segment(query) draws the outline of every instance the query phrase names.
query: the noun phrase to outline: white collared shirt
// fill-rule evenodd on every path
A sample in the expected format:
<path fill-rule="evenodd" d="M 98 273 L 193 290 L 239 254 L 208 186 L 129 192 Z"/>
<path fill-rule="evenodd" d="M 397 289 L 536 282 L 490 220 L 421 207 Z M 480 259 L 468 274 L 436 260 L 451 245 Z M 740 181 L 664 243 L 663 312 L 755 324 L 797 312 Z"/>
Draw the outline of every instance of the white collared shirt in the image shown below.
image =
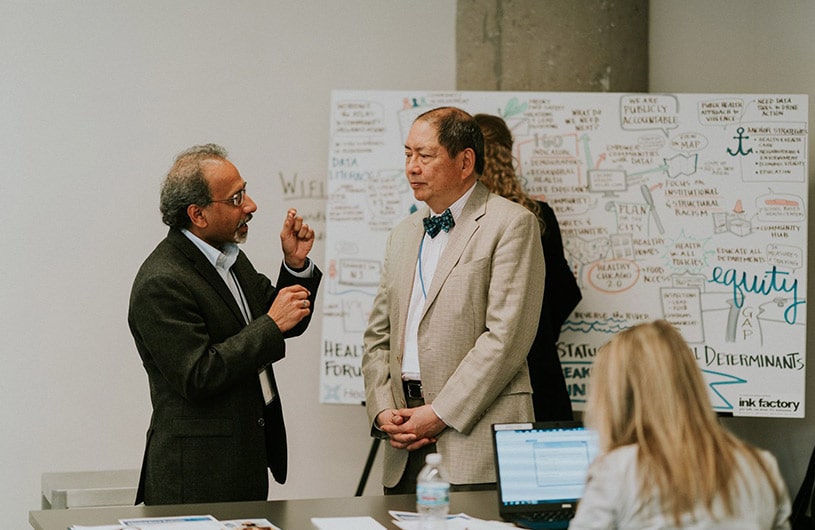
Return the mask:
<path fill-rule="evenodd" d="M 222 278 L 232 294 L 242 313 L 247 324 L 253 319 L 241 287 L 231 269 L 237 259 L 239 251 L 237 243 L 226 243 L 223 251 L 212 246 L 198 237 L 187 229 L 181 229 L 182 233 L 191 241 L 192 241 L 214 267 Z"/>
<path fill-rule="evenodd" d="M 420 245 L 407 319 L 405 333 L 404 354 L 402 362 L 402 380 L 414 380 L 421 381 L 418 353 L 418 330 L 420 319 L 424 309 L 426 299 L 437 265 L 449 239 L 449 233 L 441 230 L 434 239 L 425 233 Z M 474 189 L 474 184 L 455 202 L 449 208 L 455 222 L 458 220 L 468 200 Z M 439 215 L 444 212 L 432 212 L 432 215 Z"/>
<path fill-rule="evenodd" d="M 200 250 L 220 275 L 228 287 L 240 309 L 247 323 L 253 319 L 240 284 L 231 269 L 237 259 L 239 252 L 238 246 L 235 242 L 226 243 L 224 251 L 219 250 L 186 229 L 181 229 L 182 233 Z M 307 257 L 307 267 L 301 271 L 295 271 L 288 267 L 284 260 L 283 265 L 289 273 L 296 277 L 309 278 L 313 276 L 314 263 Z"/>
<path fill-rule="evenodd" d="M 181 229 L 182 233 L 199 249 L 213 266 L 222 278 L 232 294 L 241 311 L 247 325 L 253 318 L 240 284 L 231 269 L 237 259 L 239 252 L 238 245 L 232 242 L 224 244 L 224 251 L 219 250 L 201 239 L 187 229 Z M 268 406 L 277 396 L 272 385 L 271 373 L 268 367 L 259 370 L 259 378 L 265 402 Z M 309 258 L 305 270 L 298 272 L 294 271 L 287 266 L 284 261 L 283 266 L 293 275 L 297 277 L 313 277 L 314 264 Z"/>

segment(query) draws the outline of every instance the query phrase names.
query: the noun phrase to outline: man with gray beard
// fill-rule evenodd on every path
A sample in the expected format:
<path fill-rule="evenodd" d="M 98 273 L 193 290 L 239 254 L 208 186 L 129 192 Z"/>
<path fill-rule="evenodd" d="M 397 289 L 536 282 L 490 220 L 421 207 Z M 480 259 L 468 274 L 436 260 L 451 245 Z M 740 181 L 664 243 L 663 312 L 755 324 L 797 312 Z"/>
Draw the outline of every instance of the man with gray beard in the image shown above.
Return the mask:
<path fill-rule="evenodd" d="M 277 482 L 285 483 L 287 470 L 287 444 L 281 404 L 271 364 L 285 357 L 285 338 L 302 334 L 309 324 L 321 273 L 308 257 L 314 241 L 314 232 L 292 208 L 287 213 L 280 235 L 284 259 L 276 285 L 256 270 L 237 245 L 247 240 L 248 224 L 258 207 L 246 191 L 246 183 L 221 146 L 210 144 L 192 147 L 178 155 L 162 186 L 160 209 L 170 232 L 145 261 L 136 276 L 131 292 L 128 322 L 148 377 L 153 411 L 147 438 L 136 503 L 167 504 L 267 500 L 269 468 Z"/>

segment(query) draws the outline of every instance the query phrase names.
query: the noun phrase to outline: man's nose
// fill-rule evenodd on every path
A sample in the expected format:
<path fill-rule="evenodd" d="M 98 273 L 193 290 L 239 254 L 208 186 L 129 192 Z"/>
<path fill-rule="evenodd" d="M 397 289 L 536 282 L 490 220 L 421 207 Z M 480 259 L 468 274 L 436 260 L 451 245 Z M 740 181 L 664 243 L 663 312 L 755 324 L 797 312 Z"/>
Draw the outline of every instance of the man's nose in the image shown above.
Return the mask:
<path fill-rule="evenodd" d="M 406 158 L 405 169 L 407 174 L 414 174 L 419 172 L 419 165 L 416 157 L 411 156 Z"/>
<path fill-rule="evenodd" d="M 244 205 L 243 203 L 242 207 L 244 212 L 247 213 L 254 213 L 257 209 L 257 205 L 248 193 L 245 197 Z"/>

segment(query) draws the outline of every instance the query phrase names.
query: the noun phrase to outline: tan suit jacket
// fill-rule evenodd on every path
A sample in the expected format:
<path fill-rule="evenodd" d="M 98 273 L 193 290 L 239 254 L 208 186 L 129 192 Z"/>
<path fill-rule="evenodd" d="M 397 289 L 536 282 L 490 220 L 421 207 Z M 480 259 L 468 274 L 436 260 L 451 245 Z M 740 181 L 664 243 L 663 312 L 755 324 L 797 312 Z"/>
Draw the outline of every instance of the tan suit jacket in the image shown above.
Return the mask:
<path fill-rule="evenodd" d="M 419 362 L 426 400 L 449 426 L 438 437 L 437 449 L 442 455 L 452 484 L 495 482 L 490 430 L 492 423 L 533 421 L 531 390 L 526 357 L 536 333 L 544 287 L 545 270 L 538 223 L 534 215 L 521 206 L 490 192 L 478 182 L 453 230 L 433 276 L 418 331 Z M 381 281 L 366 330 L 363 363 L 367 412 L 372 426 L 381 410 L 406 407 L 401 378 L 405 324 L 423 229 L 422 218 L 429 214 L 426 208 L 402 221 L 389 236 Z M 383 484 L 392 488 L 403 475 L 408 453 L 385 444 Z"/>

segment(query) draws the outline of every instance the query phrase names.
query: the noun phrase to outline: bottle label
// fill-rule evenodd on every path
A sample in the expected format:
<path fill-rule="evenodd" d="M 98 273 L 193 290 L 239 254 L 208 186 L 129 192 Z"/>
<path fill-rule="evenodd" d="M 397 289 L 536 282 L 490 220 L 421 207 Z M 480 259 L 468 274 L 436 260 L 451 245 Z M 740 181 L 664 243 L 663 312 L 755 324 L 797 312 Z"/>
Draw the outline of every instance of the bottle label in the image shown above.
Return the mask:
<path fill-rule="evenodd" d="M 449 484 L 441 483 L 431 483 L 429 484 L 419 484 L 417 487 L 417 504 L 428 507 L 436 507 L 449 504 Z"/>

